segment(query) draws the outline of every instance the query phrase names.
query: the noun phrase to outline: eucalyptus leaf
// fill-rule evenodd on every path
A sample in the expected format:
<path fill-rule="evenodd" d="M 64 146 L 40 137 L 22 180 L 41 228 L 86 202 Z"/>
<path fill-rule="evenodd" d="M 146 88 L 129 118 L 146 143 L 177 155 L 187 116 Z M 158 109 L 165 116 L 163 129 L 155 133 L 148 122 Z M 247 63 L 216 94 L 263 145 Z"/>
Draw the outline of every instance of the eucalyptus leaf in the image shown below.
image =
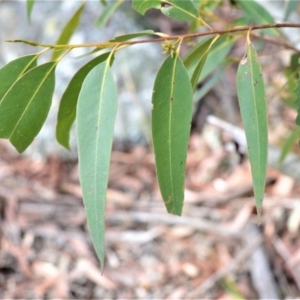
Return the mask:
<path fill-rule="evenodd" d="M 68 149 L 70 149 L 69 141 L 70 131 L 76 117 L 76 110 L 78 97 L 84 80 L 87 75 L 94 67 L 103 62 L 107 59 L 110 53 L 105 53 L 93 59 L 86 64 L 81 68 L 76 73 L 69 83 L 68 86 L 62 96 L 60 103 L 58 114 L 57 124 L 56 129 L 56 137 L 58 142 L 62 145 Z"/>
<path fill-rule="evenodd" d="M 207 50 L 211 44 L 214 38 L 210 38 L 206 39 L 202 42 L 198 44 L 190 50 L 186 56 L 185 56 L 183 61 L 186 68 L 188 68 L 192 66 L 203 57 L 204 54 Z"/>
<path fill-rule="evenodd" d="M 145 31 L 135 32 L 137 33 L 128 34 L 120 36 L 117 37 L 112 40 L 109 41 L 111 42 L 121 42 L 129 40 L 140 37 L 145 36 L 153 35 L 155 32 L 152 30 L 143 30 Z"/>
<path fill-rule="evenodd" d="M 176 55 L 173 57 L 169 56 L 162 65 L 156 77 L 154 85 L 152 103 L 153 103 L 152 118 L 152 132 L 156 166 L 158 180 L 161 192 L 163 198 L 168 212 L 181 216 L 184 196 L 185 170 L 188 142 L 190 133 L 192 116 L 192 89 L 188 75 L 180 58 Z"/>
<path fill-rule="evenodd" d="M 263 24 L 273 24 L 276 22 L 275 21 L 268 11 L 262 6 L 257 2 L 253 0 L 246 0 L 248 1 L 242 0 L 236 0 L 236 1 L 249 19 L 248 23 L 253 22 L 258 25 Z M 265 32 L 271 35 L 279 36 L 279 32 L 276 28 L 272 28 L 270 29 L 266 29 L 262 31 Z"/>
<path fill-rule="evenodd" d="M 299 4 L 299 1 L 297 0 L 285 0 L 285 12 L 284 21 L 286 21 L 289 17 L 292 12 L 296 10 Z"/>
<path fill-rule="evenodd" d="M 57 41 L 56 40 L 56 45 L 64 45 L 68 44 L 69 41 L 74 32 L 78 26 L 81 18 L 82 13 L 84 9 L 86 2 L 84 1 L 75 12 L 71 18 L 69 20 L 63 29 Z M 52 60 L 54 60 L 58 58 L 65 50 L 63 49 L 54 49 L 53 52 L 52 56 Z"/>
<path fill-rule="evenodd" d="M 278 163 L 282 163 L 291 149 L 296 140 L 300 137 L 300 127 L 296 127 L 295 129 L 291 131 L 291 132 L 284 142 L 282 146 L 281 153 L 278 161 L 280 162 Z"/>
<path fill-rule="evenodd" d="M 254 193 L 256 201 L 256 207 L 260 210 L 264 194 L 267 164 L 268 142 L 267 108 L 266 104 L 264 86 L 261 70 L 256 51 L 253 45 L 249 43 L 247 48 L 247 54 L 241 61 L 238 68 L 237 77 L 237 84 L 238 98 L 246 135 L 250 163 L 254 188 Z"/>
<path fill-rule="evenodd" d="M 176 19 L 186 21 L 192 21 L 198 18 L 199 14 L 192 1 L 190 0 L 184 0 L 186 1 L 178 0 L 170 0 L 166 1 L 162 1 L 168 4 L 161 7 L 161 11 L 167 16 Z"/>
<path fill-rule="evenodd" d="M 230 36 L 224 35 L 219 38 L 211 47 L 209 51 L 208 56 L 206 59 L 199 78 L 198 81 L 199 82 L 206 78 L 210 73 L 216 69 L 225 65 L 227 61 L 226 59 L 230 51 L 234 44 L 235 40 Z M 187 55 L 185 61 L 185 65 L 191 78 L 197 66 L 197 60 L 202 56 L 205 51 L 205 47 L 209 47 L 210 39 L 209 39 L 204 42 L 199 47 L 197 46 L 191 50 Z"/>
<path fill-rule="evenodd" d="M 152 8 L 160 8 L 161 4 L 161 0 L 132 0 L 132 8 L 141 14 L 144 15 L 146 11 Z"/>
<path fill-rule="evenodd" d="M 104 253 L 105 211 L 106 193 L 108 181 L 111 151 L 113 138 L 113 131 L 115 118 L 117 107 L 117 91 L 109 65 L 109 62 L 104 62 L 95 67 L 86 77 L 83 83 L 79 96 L 77 107 L 77 131 L 79 158 L 79 170 L 84 202 L 88 224 L 94 246 L 102 267 L 104 266 Z"/>
<path fill-rule="evenodd" d="M 55 71 L 56 62 L 50 62 L 45 64 L 35 67 L 23 75 L 9 90 L 0 102 L 0 137 L 3 138 L 9 139 L 10 141 L 19 152 L 23 152 L 31 143 L 40 130 L 45 121 L 49 111 L 55 84 Z"/>
<path fill-rule="evenodd" d="M 35 3 L 35 0 L 26 0 L 26 1 L 27 17 L 29 21 L 30 19 L 32 10 Z"/>
<path fill-rule="evenodd" d="M 295 99 L 294 103 L 295 103 L 298 114 L 296 118 L 296 121 L 295 121 L 298 126 L 300 126 L 300 71 L 299 73 L 299 78 L 296 82 L 295 95 Z"/>
<path fill-rule="evenodd" d="M 38 56 L 37 54 L 31 54 L 33 55 L 29 55 L 18 58 L 10 62 L 4 66 L 0 69 L 0 104 L 4 96 L 15 82 L 25 73 L 36 66 L 36 64 Z"/>
<path fill-rule="evenodd" d="M 125 0 L 117 0 L 119 1 L 115 1 L 111 4 L 104 4 L 106 5 L 98 19 L 95 21 L 95 25 L 100 28 L 105 26 L 114 13 L 117 9 L 123 2 Z"/>

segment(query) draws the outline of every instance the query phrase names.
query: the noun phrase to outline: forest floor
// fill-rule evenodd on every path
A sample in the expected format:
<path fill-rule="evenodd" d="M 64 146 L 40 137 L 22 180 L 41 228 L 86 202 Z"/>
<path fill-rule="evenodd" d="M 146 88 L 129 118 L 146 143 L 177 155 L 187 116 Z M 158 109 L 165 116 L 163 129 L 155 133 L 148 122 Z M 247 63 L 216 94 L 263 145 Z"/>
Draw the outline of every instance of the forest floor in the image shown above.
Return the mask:
<path fill-rule="evenodd" d="M 268 169 L 266 192 L 260 221 L 256 213 L 250 169 L 247 159 L 242 159 L 236 152 L 228 152 L 222 143 L 216 143 L 210 138 L 216 135 L 222 142 L 223 132 L 210 125 L 208 134 L 193 134 L 190 141 L 188 158 L 184 209 L 182 218 L 166 213 L 158 188 L 153 155 L 147 147 L 136 146 L 126 152 L 113 150 L 106 212 L 106 253 L 104 269 L 101 271 L 88 233 L 78 176 L 78 166 L 76 161 L 67 161 L 60 158 L 34 159 L 16 154 L 2 141 L 0 145 L 0 214 L 1 218 L 0 245 L 0 299 L 165 299 L 275 299 L 300 297 L 300 240 L 299 236 L 300 218 L 300 186 L 295 180 L 273 169 Z"/>

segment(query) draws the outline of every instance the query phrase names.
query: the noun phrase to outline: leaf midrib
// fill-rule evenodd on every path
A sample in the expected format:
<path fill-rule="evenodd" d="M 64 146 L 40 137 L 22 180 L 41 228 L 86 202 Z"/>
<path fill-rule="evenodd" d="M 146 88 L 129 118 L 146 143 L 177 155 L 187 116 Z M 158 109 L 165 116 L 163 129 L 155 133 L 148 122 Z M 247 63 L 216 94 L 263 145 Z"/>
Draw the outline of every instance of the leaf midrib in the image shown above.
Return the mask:
<path fill-rule="evenodd" d="M 44 78 L 41 82 L 40 84 L 33 95 L 30 99 L 30 100 L 26 106 L 18 121 L 15 126 L 12 132 L 9 136 L 9 140 L 12 137 L 15 132 L 15 131 L 28 109 L 41 87 L 44 83 L 48 77 L 49 75 L 53 70 L 56 66 L 56 64 L 54 64 L 52 68 L 47 72 L 45 77 Z"/>
<path fill-rule="evenodd" d="M 175 77 L 177 61 L 178 61 L 178 56 L 176 55 L 172 72 L 171 83 L 171 87 L 170 96 L 168 100 L 170 103 L 170 111 L 168 128 L 169 134 L 169 157 L 170 165 L 169 169 L 170 173 L 171 187 L 172 193 L 173 211 L 175 208 L 175 213 L 176 211 L 176 203 L 174 195 L 174 187 L 172 169 L 172 150 L 173 148 L 171 144 L 172 144 L 172 135 L 171 133 L 172 121 L 173 101 L 175 101 L 174 97 L 173 99 L 174 87 Z"/>

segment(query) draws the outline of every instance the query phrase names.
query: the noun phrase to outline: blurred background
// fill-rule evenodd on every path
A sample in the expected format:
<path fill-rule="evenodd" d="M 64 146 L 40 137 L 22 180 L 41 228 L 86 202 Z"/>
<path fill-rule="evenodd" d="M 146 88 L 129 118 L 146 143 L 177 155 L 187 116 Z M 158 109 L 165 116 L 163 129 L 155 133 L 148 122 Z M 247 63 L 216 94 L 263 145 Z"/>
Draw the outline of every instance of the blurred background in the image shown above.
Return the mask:
<path fill-rule="evenodd" d="M 255 40 L 265 80 L 269 113 L 269 156 L 266 191 L 261 219 L 257 218 L 253 195 L 251 174 L 246 152 L 245 139 L 239 112 L 235 85 L 237 65 L 245 50 L 244 40 L 240 39 L 227 55 L 230 67 L 218 66 L 198 87 L 195 97 L 194 115 L 187 164 L 185 203 L 182 218 L 166 213 L 157 184 L 150 132 L 151 95 L 155 76 L 165 56 L 160 44 L 150 43 L 129 47 L 117 53 L 113 69 L 118 88 L 119 106 L 116 122 L 107 201 L 106 228 L 106 264 L 102 273 L 87 228 L 78 176 L 76 136 L 72 129 L 71 151 L 66 150 L 55 140 L 55 129 L 60 98 L 73 74 L 92 57 L 85 55 L 92 49 L 78 49 L 63 59 L 56 71 L 56 88 L 51 110 L 45 125 L 31 146 L 20 156 L 6 140 L 0 140 L 0 297 L 4 299 L 26 298 L 63 299 L 288 299 L 300 297 L 300 240 L 299 236 L 300 218 L 300 163 L 297 139 L 300 134 L 294 123 L 297 113 L 292 105 L 293 97 L 287 79 L 296 52 L 275 44 Z M 0 67 L 19 56 L 37 52 L 36 48 L 24 44 L 8 43 L 4 40 L 24 39 L 54 44 L 63 27 L 82 1 L 35 1 L 30 22 L 27 18 L 25 1 L 0 1 Z M 188 23 L 169 19 L 156 10 L 150 10 L 144 18 L 131 10 L 131 1 L 125 1 L 115 12 L 103 29 L 96 25 L 104 7 L 100 1 L 87 1 L 80 23 L 69 43 L 103 42 L 123 34 L 149 29 L 170 34 L 181 34 L 189 31 Z M 278 23 L 283 21 L 287 1 L 278 0 L 261 2 Z M 225 5 L 215 10 L 216 17 L 229 21 L 243 15 L 239 9 L 225 0 Z M 283 29 L 286 42 L 299 50 L 300 29 Z M 290 13 L 288 21 L 300 23 L 299 7 Z M 289 152 L 281 164 L 279 159 L 291 133 Z M 182 47 L 182 55 L 186 54 L 191 47 L 187 44 Z M 39 59 L 41 63 L 47 61 L 50 56 L 46 54 Z M 221 22 L 216 21 L 215 28 L 222 28 Z"/>

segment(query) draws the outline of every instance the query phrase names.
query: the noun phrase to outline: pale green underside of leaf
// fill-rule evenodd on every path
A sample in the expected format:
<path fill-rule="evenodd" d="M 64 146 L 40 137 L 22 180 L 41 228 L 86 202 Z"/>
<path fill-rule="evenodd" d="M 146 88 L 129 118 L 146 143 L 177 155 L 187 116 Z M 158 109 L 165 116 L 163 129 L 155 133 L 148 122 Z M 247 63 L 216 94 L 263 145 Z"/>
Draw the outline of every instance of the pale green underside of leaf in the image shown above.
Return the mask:
<path fill-rule="evenodd" d="M 152 118 L 152 134 L 158 180 L 162 196 L 165 202 L 166 207 L 169 213 L 181 215 L 184 196 L 185 169 L 188 143 L 190 133 L 192 114 L 192 89 L 188 75 L 181 60 L 176 54 L 174 58 L 169 57 L 165 60 L 160 69 L 155 80 L 152 101 L 153 105 Z"/>
<path fill-rule="evenodd" d="M 188 21 L 192 21 L 198 18 L 199 15 L 197 10 L 191 0 L 184 0 L 186 1 L 178 0 L 168 0 L 164 2 L 169 2 L 172 6 L 161 7 L 161 11 L 167 16 L 178 20 Z"/>
<path fill-rule="evenodd" d="M 116 37 L 115 39 L 109 41 L 112 42 L 121 42 L 129 40 L 140 37 L 145 36 L 153 35 L 154 33 L 154 31 L 152 30 L 143 30 L 145 31 L 135 32 L 137 33 L 128 34 Z"/>
<path fill-rule="evenodd" d="M 49 111 L 55 84 L 55 76 L 54 72 L 56 64 L 57 63 L 51 62 L 35 67 L 23 75 L 10 89 L 2 99 L 0 105 L 0 137 L 3 138 L 9 139 L 10 141 L 19 152 L 23 152 L 31 143 L 40 130 L 45 121 Z"/>
<path fill-rule="evenodd" d="M 96 252 L 103 268 L 104 264 L 104 253 L 105 211 L 106 193 L 108 181 L 109 169 L 113 135 L 114 122 L 117 108 L 117 91 L 108 62 L 104 62 L 95 67 L 86 77 L 79 95 L 77 107 L 77 131 L 79 158 L 79 164 L 80 178 L 83 194 L 83 199 L 85 207 L 88 225 Z"/>
<path fill-rule="evenodd" d="M 94 67 L 107 59 L 110 53 L 105 53 L 93 59 L 86 64 L 80 69 L 77 72 L 71 80 L 62 97 L 59 108 L 58 115 L 56 130 L 56 137 L 58 142 L 62 145 L 68 149 L 70 149 L 69 140 L 70 135 L 70 131 L 76 117 L 76 110 L 78 97 L 84 80 L 87 75 Z"/>
<path fill-rule="evenodd" d="M 2 100 L 4 96 L 15 82 L 25 73 L 29 70 L 35 67 L 36 65 L 38 55 L 34 54 L 33 55 L 29 55 L 18 58 L 10 62 L 4 66 L 0 69 L 0 104 Z"/>
<path fill-rule="evenodd" d="M 133 0 L 132 2 L 132 6 L 134 10 L 135 10 L 141 14 L 144 15 L 146 11 L 150 9 L 151 8 L 160 8 L 160 6 L 161 0 Z"/>
<path fill-rule="evenodd" d="M 57 41 L 56 42 L 57 45 L 64 45 L 68 44 L 69 41 L 74 32 L 78 26 L 81 18 L 82 13 L 84 9 L 86 2 L 84 1 L 77 10 L 67 23 L 63 29 Z M 60 50 L 54 49 L 53 52 L 52 56 L 52 60 L 54 60 L 58 58 L 65 50 Z"/>
<path fill-rule="evenodd" d="M 299 0 L 285 0 L 285 12 L 284 21 L 286 21 L 289 17 L 292 12 L 296 10 L 299 4 Z"/>
<path fill-rule="evenodd" d="M 208 53 L 208 57 L 206 58 L 203 66 L 201 72 L 199 79 L 198 77 L 198 83 L 204 79 L 213 71 L 218 68 L 222 66 L 226 63 L 226 58 L 233 45 L 235 41 L 230 36 L 224 35 L 217 40 L 212 46 Z M 212 39 L 208 39 L 201 43 L 201 46 L 197 46 L 191 50 L 187 55 L 184 61 L 190 77 L 192 77 L 198 62 L 201 59 L 210 43 Z"/>
<path fill-rule="evenodd" d="M 280 162 L 278 163 L 282 163 L 291 149 L 296 140 L 300 137 L 300 127 L 296 127 L 289 135 L 284 142 L 282 146 L 281 153 L 281 154 L 278 161 Z"/>
<path fill-rule="evenodd" d="M 31 14 L 35 1 L 36 0 L 27 0 L 26 2 L 27 16 L 28 20 L 30 20 Z"/>
<path fill-rule="evenodd" d="M 267 10 L 257 2 L 253 0 L 246 0 L 248 1 L 242 0 L 236 0 L 236 1 L 249 19 L 258 25 L 263 24 L 274 24 L 275 22 L 273 18 Z M 271 35 L 279 36 L 279 32 L 277 29 L 271 28 L 272 29 L 268 29 L 262 30 L 265 32 Z"/>
<path fill-rule="evenodd" d="M 266 104 L 263 80 L 257 54 L 253 45 L 249 44 L 247 52 L 247 57 L 242 60 L 239 65 L 237 75 L 237 86 L 238 96 L 241 114 L 244 125 L 246 136 L 250 163 L 251 168 L 257 209 L 261 208 L 265 187 L 267 163 L 268 142 L 267 108 Z"/>
<path fill-rule="evenodd" d="M 117 9 L 124 1 L 125 0 L 119 0 L 115 1 L 111 4 L 104 4 L 106 5 L 98 19 L 95 21 L 95 25 L 100 28 L 105 26 L 114 13 Z"/>

